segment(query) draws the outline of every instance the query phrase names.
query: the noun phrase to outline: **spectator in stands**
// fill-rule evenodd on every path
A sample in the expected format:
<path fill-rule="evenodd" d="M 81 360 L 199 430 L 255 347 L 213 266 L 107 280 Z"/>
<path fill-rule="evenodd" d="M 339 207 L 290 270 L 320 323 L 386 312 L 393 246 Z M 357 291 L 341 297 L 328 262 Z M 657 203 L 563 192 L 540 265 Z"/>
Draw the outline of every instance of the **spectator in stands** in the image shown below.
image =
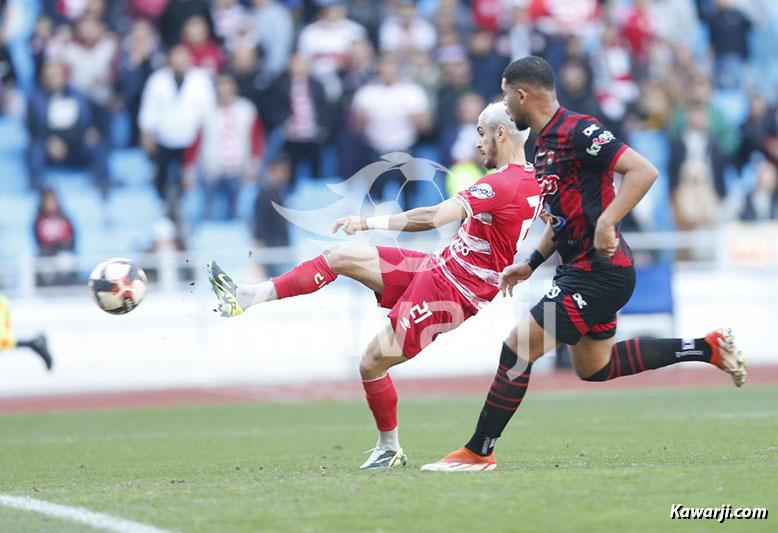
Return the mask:
<path fill-rule="evenodd" d="M 762 94 L 756 92 L 751 95 L 747 121 L 741 127 L 742 142 L 740 148 L 738 162 L 741 167 L 749 162 L 755 154 L 760 152 L 774 164 L 778 164 L 778 140 L 776 136 L 778 128 L 778 116 L 775 111 L 769 108 L 766 100 Z"/>
<path fill-rule="evenodd" d="M 722 112 L 712 103 L 712 88 L 708 79 L 703 74 L 694 74 L 692 85 L 687 96 L 687 103 L 678 107 L 671 117 L 668 126 L 668 131 L 671 141 L 677 141 L 681 136 L 681 132 L 686 128 L 691 108 L 695 106 L 701 106 L 707 110 L 707 123 L 712 137 L 715 141 L 723 157 L 728 159 L 736 154 L 740 144 L 739 132 L 728 120 Z"/>
<path fill-rule="evenodd" d="M 327 139 L 332 123 L 332 110 L 321 84 L 310 75 L 310 60 L 302 55 L 295 54 L 290 58 L 288 72 L 274 81 L 267 94 L 269 112 L 273 124 L 282 124 L 286 140 L 284 151 L 291 157 L 293 174 L 292 179 L 296 180 L 300 162 L 305 161 L 310 165 L 311 175 L 316 178 L 321 176 L 320 160 L 322 144 Z"/>
<path fill-rule="evenodd" d="M 165 58 L 160 49 L 159 37 L 150 21 L 144 18 L 139 18 L 133 22 L 129 32 L 122 42 L 122 49 L 118 65 L 117 84 L 116 90 L 121 96 L 122 101 L 128 113 L 131 124 L 131 146 L 137 146 L 139 142 L 140 131 L 138 125 L 138 117 L 143 87 L 153 71 L 164 64 Z"/>
<path fill-rule="evenodd" d="M 508 58 L 498 53 L 495 48 L 495 34 L 486 30 L 477 30 L 469 36 L 469 59 L 471 67 L 473 88 L 481 95 L 486 102 L 490 102 L 501 96 L 500 81 L 502 77 L 502 73 L 508 64 Z"/>
<path fill-rule="evenodd" d="M 710 33 L 710 40 L 716 63 L 715 79 L 717 87 L 730 88 L 736 88 L 742 86 L 744 71 L 744 63 L 750 57 L 748 40 L 752 25 L 750 20 L 742 10 L 731 0 L 716 0 L 716 9 L 706 20 Z"/>
<path fill-rule="evenodd" d="M 194 141 L 202 125 L 203 116 L 214 106 L 215 97 L 213 85 L 207 73 L 203 70 L 192 66 L 189 51 L 182 45 L 176 45 L 169 51 L 168 65 L 154 72 L 149 78 L 143 90 L 138 120 L 141 133 L 141 145 L 156 165 L 155 184 L 159 194 L 166 204 L 168 216 L 179 223 L 180 219 L 178 210 L 181 187 L 181 172 L 185 151 Z"/>
<path fill-rule="evenodd" d="M 91 17 L 85 17 L 79 21 L 76 27 L 76 38 L 67 44 L 63 52 L 63 59 L 69 71 L 71 85 L 89 99 L 92 104 L 98 129 L 103 137 L 108 138 L 109 133 L 110 107 L 113 103 L 114 67 L 118 51 L 117 37 L 112 33 L 107 31 L 102 21 Z"/>
<path fill-rule="evenodd" d="M 196 141 L 185 155 L 186 175 L 185 181 L 194 182 L 196 170 L 201 174 L 206 201 L 206 217 L 213 219 L 235 219 L 238 195 L 242 184 L 256 180 L 264 145 L 264 131 L 256 109 L 252 102 L 239 96 L 237 85 L 233 77 L 227 74 L 221 74 L 216 81 L 217 106 L 205 113 L 201 130 Z M 215 207 L 221 198 L 227 208 L 218 217 L 215 211 Z"/>
<path fill-rule="evenodd" d="M 246 8 L 237 0 L 214 0 L 212 3 L 211 14 L 214 25 L 214 30 L 216 38 L 228 49 L 232 48 L 240 36 L 242 31 L 248 14 Z"/>
<path fill-rule="evenodd" d="M 598 0 L 577 0 L 573 2 L 565 2 L 557 0 L 531 0 L 529 4 L 529 12 L 530 20 L 544 40 L 545 44 L 543 55 L 555 69 L 560 66 L 566 55 L 565 51 L 568 39 L 574 36 L 588 36 L 599 32 L 600 9 Z"/>
<path fill-rule="evenodd" d="M 693 50 L 700 26 L 696 11 L 695 0 L 651 0 L 649 7 L 651 26 L 656 36 L 669 43 L 674 47 L 689 50 Z"/>
<path fill-rule="evenodd" d="M 273 107 L 267 102 L 266 93 L 272 81 L 271 77 L 264 69 L 264 63 L 258 59 L 256 46 L 247 42 L 243 41 L 238 43 L 230 52 L 227 70 L 235 79 L 241 96 L 253 102 L 259 111 L 263 124 L 269 132 L 281 123 L 273 123 Z"/>
<path fill-rule="evenodd" d="M 381 25 L 392 13 L 392 3 L 378 0 L 351 0 L 349 3 L 348 18 L 356 22 L 365 28 L 367 32 L 366 37 L 371 43 L 379 43 L 379 29 Z M 436 3 L 441 4 L 438 0 Z"/>
<path fill-rule="evenodd" d="M 529 22 L 529 18 L 526 5 L 517 1 L 512 8 L 512 21 L 508 36 L 510 46 L 511 62 L 533 54 L 532 39 L 532 27 Z"/>
<path fill-rule="evenodd" d="M 447 129 L 440 132 L 438 149 L 441 156 L 440 163 L 447 167 L 460 161 L 468 161 L 473 160 L 472 156 L 477 138 L 476 122 L 480 113 L 486 105 L 485 101 L 480 94 L 474 91 L 462 93 L 457 100 L 455 110 L 455 118 L 456 122 Z M 475 110 L 480 104 L 480 109 Z"/>
<path fill-rule="evenodd" d="M 105 14 L 105 4 L 104 0 L 44 0 L 44 8 L 45 12 L 59 22 L 74 22 L 79 20 L 86 16 L 94 16 L 100 20 Z"/>
<path fill-rule="evenodd" d="M 16 73 L 10 53 L 3 36 L 0 36 L 0 114 L 19 118 L 23 118 L 25 102 L 22 94 L 17 87 L 17 78 Z"/>
<path fill-rule="evenodd" d="M 437 64 L 433 60 L 432 53 L 422 50 L 417 50 L 412 53 L 409 61 L 406 66 L 405 71 L 409 80 L 421 86 L 425 91 L 429 100 L 431 109 L 436 109 L 437 105 L 437 95 L 442 83 L 442 76 Z"/>
<path fill-rule="evenodd" d="M 294 24 L 290 10 L 285 3 L 278 0 L 252 0 L 254 25 L 259 39 L 258 43 L 264 53 L 264 69 L 273 77 L 285 72 L 294 42 Z"/>
<path fill-rule="evenodd" d="M 391 52 L 403 63 L 409 60 L 414 50 L 432 51 L 436 42 L 436 32 L 433 25 L 418 15 L 415 4 L 412 0 L 398 0 L 393 5 L 393 13 L 383 21 L 379 29 L 379 47 L 382 52 Z"/>
<path fill-rule="evenodd" d="M 160 17 L 158 23 L 159 32 L 165 45 L 171 47 L 179 42 L 184 24 L 190 18 L 196 16 L 200 16 L 204 18 L 209 30 L 209 38 L 214 36 L 210 2 L 207 0 L 170 0 Z"/>
<path fill-rule="evenodd" d="M 225 61 L 221 50 L 217 43 L 211 39 L 208 24 L 206 20 L 203 16 L 197 15 L 189 18 L 184 22 L 181 32 L 181 42 L 189 51 L 194 66 L 206 70 L 209 74 L 213 75 L 221 71 Z"/>
<path fill-rule="evenodd" d="M 778 219 L 778 168 L 771 162 L 761 157 L 756 166 L 757 181 L 754 190 L 746 196 L 741 216 L 741 220 L 752 221 L 757 221 L 774 220 Z"/>
<path fill-rule="evenodd" d="M 593 92 L 590 70 L 587 64 L 578 59 L 568 59 L 562 64 L 558 74 L 558 89 L 557 94 L 560 105 L 573 111 L 597 117 L 601 117 L 600 108 Z"/>
<path fill-rule="evenodd" d="M 145 18 L 151 21 L 157 22 L 168 4 L 169 0 L 125 0 L 127 14 L 134 20 L 141 18 Z"/>
<path fill-rule="evenodd" d="M 645 66 L 649 59 L 649 53 L 651 45 L 654 39 L 654 33 L 651 20 L 650 7 L 650 0 L 635 0 L 633 6 L 627 10 L 621 29 L 622 34 L 624 38 L 629 45 L 630 50 L 638 65 Z"/>
<path fill-rule="evenodd" d="M 393 152 L 408 152 L 412 150 L 421 133 L 428 131 L 432 124 L 428 100 L 423 88 L 417 84 L 401 80 L 399 76 L 399 62 L 393 55 L 385 54 L 379 60 L 377 79 L 359 89 L 354 96 L 353 105 L 355 116 L 355 126 L 372 152 L 366 162 L 373 162 L 382 155 Z M 382 180 L 376 192 L 378 198 L 383 198 L 383 189 L 386 182 Z M 407 204 L 409 187 L 404 187 L 405 199 Z"/>
<path fill-rule="evenodd" d="M 708 228 L 713 227 L 720 219 L 720 198 L 717 194 L 713 182 L 713 178 L 710 165 L 708 161 L 696 159 L 690 159 L 683 162 L 678 171 L 677 182 L 671 185 L 671 198 L 676 227 L 683 231 Z"/>
<path fill-rule="evenodd" d="M 457 115 L 458 127 L 447 136 L 451 141 L 444 146 L 444 165 L 450 168 L 450 172 L 446 177 L 446 191 L 447 197 L 451 197 L 458 192 L 468 188 L 485 174 L 482 164 L 482 158 L 475 147 L 478 138 L 477 125 L 478 118 L 486 105 L 484 99 L 476 92 L 462 94 L 457 103 Z"/>
<path fill-rule="evenodd" d="M 27 115 L 27 121 L 30 138 L 28 150 L 28 162 L 31 188 L 40 187 L 46 165 L 67 165 L 87 168 L 91 171 L 94 182 L 105 196 L 108 191 L 108 172 L 107 165 L 108 145 L 97 129 L 90 103 L 84 96 L 68 85 L 65 68 L 61 63 L 45 62 L 42 68 L 42 86 L 34 90 L 30 98 Z"/>
<path fill-rule="evenodd" d="M 473 91 L 470 64 L 465 55 L 451 57 L 451 61 L 445 62 L 442 66 L 443 82 L 436 98 L 436 117 L 435 124 L 439 135 L 457 125 L 456 114 L 456 108 L 457 102 L 462 94 Z"/>
<path fill-rule="evenodd" d="M 75 248 L 75 231 L 71 220 L 62 210 L 57 194 L 53 189 L 44 188 L 41 192 L 39 205 L 33 227 L 36 242 L 38 246 L 38 256 L 51 258 L 58 256 L 57 269 L 53 271 L 46 269 L 38 275 L 38 285 L 51 285 L 72 282 L 73 274 L 72 253 Z"/>
<path fill-rule="evenodd" d="M 33 32 L 30 38 L 29 46 L 36 74 L 36 82 L 40 83 L 40 74 L 42 70 L 42 66 L 47 57 L 47 50 L 54 35 L 54 23 L 51 17 L 46 14 L 41 14 L 36 20 Z"/>
<path fill-rule="evenodd" d="M 287 154 L 281 153 L 270 162 L 266 175 L 261 182 L 261 188 L 256 200 L 252 233 L 257 247 L 288 247 L 290 242 L 289 236 L 288 221 L 273 207 L 273 203 L 283 206 L 292 174 L 291 160 Z M 266 274 L 270 276 L 278 275 L 283 269 L 285 265 L 269 265 Z"/>
<path fill-rule="evenodd" d="M 621 136 L 620 127 L 614 127 L 621 123 L 628 107 L 636 101 L 639 95 L 638 87 L 633 78 L 633 72 L 634 68 L 629 50 L 625 44 L 617 27 L 609 24 L 605 26 L 602 35 L 602 43 L 597 53 L 593 56 L 592 63 L 594 75 L 594 86 L 600 108 L 614 130 L 615 135 Z"/>
<path fill-rule="evenodd" d="M 366 35 L 365 28 L 353 21 L 346 18 L 347 10 L 343 0 L 317 0 L 320 10 L 319 18 L 314 22 L 304 27 L 299 34 L 298 51 L 302 56 L 312 59 L 311 72 L 323 85 L 329 101 L 336 101 L 342 95 L 342 88 L 337 74 L 346 65 L 351 47 L 354 42 L 364 39 Z"/>
<path fill-rule="evenodd" d="M 709 128 L 707 109 L 701 104 L 695 104 L 689 108 L 688 121 L 685 129 L 671 147 L 669 178 L 670 187 L 673 197 L 678 229 L 690 229 L 712 224 L 715 219 L 710 211 L 718 208 L 718 201 L 725 196 L 724 168 L 725 164 L 721 151 Z M 695 195 L 699 195 L 699 205 L 687 205 L 688 200 L 695 204 Z"/>

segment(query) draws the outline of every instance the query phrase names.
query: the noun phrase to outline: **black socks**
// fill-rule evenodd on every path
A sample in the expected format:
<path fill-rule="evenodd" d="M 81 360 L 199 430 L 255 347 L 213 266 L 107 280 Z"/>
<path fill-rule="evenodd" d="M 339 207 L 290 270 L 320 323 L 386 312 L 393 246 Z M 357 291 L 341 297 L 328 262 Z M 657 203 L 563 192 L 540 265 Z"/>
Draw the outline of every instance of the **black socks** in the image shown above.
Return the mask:
<path fill-rule="evenodd" d="M 521 403 L 527 389 L 532 365 L 528 362 L 521 359 L 507 345 L 503 344 L 498 369 L 480 414 L 475 432 L 465 447 L 474 453 L 485 457 L 491 453 L 498 438 Z"/>

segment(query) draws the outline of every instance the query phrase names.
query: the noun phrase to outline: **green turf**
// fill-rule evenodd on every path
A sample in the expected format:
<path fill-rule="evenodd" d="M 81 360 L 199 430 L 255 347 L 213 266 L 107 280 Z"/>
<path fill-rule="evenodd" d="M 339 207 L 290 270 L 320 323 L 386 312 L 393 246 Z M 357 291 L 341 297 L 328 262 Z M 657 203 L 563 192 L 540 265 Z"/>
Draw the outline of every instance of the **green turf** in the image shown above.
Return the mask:
<path fill-rule="evenodd" d="M 419 472 L 419 466 L 461 445 L 470 434 L 482 397 L 405 399 L 400 402 L 401 439 L 411 462 L 408 468 L 385 472 L 361 472 L 357 468 L 374 439 L 372 420 L 363 402 L 286 405 L 251 405 L 0 417 L 0 492 L 78 506 L 178 531 L 345 531 L 520 531 L 702 530 L 714 527 L 732 531 L 775 531 L 778 516 L 778 387 L 529 395 L 498 446 L 498 471 L 482 474 L 435 474 Z M 711 507 L 723 505 L 765 507 L 775 515 L 761 521 L 670 521 L 670 504 Z M 83 527 L 0 506 L 0 531 L 80 531 Z"/>

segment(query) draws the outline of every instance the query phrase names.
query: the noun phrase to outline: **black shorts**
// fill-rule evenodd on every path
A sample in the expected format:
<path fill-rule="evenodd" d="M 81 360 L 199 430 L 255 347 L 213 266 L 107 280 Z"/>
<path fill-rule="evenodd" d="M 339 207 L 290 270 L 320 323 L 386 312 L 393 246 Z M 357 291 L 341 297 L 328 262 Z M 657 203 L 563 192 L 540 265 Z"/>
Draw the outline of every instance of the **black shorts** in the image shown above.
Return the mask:
<path fill-rule="evenodd" d="M 530 311 L 533 317 L 543 329 L 561 342 L 570 345 L 576 345 L 584 334 L 596 340 L 611 338 L 615 335 L 617 320 L 616 313 L 629 301 L 635 286 L 635 271 L 633 266 L 599 271 L 584 271 L 576 269 L 558 269 L 551 289 Z"/>

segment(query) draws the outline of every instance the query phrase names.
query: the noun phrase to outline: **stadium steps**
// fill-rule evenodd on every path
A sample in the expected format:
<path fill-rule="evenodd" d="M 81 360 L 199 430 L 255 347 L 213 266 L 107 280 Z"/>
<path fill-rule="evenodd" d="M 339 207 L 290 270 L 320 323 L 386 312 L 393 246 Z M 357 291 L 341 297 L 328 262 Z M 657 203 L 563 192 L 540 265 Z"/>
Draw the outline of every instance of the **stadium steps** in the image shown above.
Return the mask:
<path fill-rule="evenodd" d="M 114 149 L 109 158 L 109 172 L 112 179 L 129 186 L 151 184 L 153 177 L 153 168 L 151 163 L 145 153 L 139 148 Z"/>

